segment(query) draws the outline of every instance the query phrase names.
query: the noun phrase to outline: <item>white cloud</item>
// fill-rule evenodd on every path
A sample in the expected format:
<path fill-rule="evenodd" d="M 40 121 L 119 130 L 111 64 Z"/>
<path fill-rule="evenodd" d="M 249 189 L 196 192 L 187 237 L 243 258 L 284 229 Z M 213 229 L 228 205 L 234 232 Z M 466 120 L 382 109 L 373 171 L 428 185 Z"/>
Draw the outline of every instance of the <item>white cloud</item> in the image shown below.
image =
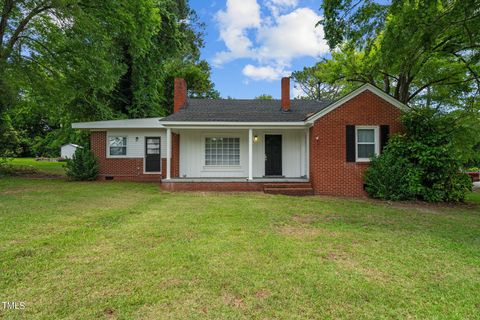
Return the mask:
<path fill-rule="evenodd" d="M 226 9 L 218 12 L 216 16 L 220 32 L 220 38 L 224 43 L 227 49 L 216 54 L 212 62 L 217 67 L 236 59 L 247 58 L 257 62 L 260 66 L 246 65 L 243 70 L 243 74 L 255 80 L 275 80 L 287 72 L 293 59 L 301 57 L 319 57 L 329 51 L 325 40 L 322 26 L 315 27 L 316 23 L 322 18 L 311 9 L 303 7 L 297 8 L 299 0 L 264 0 L 264 5 L 269 9 L 271 14 L 262 14 L 257 0 L 228 0 Z"/>
<path fill-rule="evenodd" d="M 267 60 L 271 59 L 280 64 L 288 64 L 294 58 L 306 56 L 317 57 L 328 52 L 328 46 L 323 38 L 324 34 L 323 29 L 315 26 L 321 17 L 317 15 L 314 11 L 308 8 L 298 8 L 290 13 L 278 16 L 275 25 L 270 27 L 260 28 L 257 36 L 257 40 L 261 45 L 258 50 L 259 59 Z"/>
<path fill-rule="evenodd" d="M 240 57 L 248 57 L 252 56 L 252 42 L 247 35 L 247 30 L 251 28 L 256 28 L 260 27 L 260 8 L 256 0 L 227 0 L 227 7 L 225 11 L 221 10 L 216 14 L 216 19 L 220 27 L 220 37 L 224 42 L 228 50 L 218 53 L 214 59 L 214 64 L 219 65 Z"/>
<path fill-rule="evenodd" d="M 273 16 L 277 16 L 281 13 L 279 12 L 283 12 L 286 10 L 291 7 L 297 7 L 298 3 L 298 0 L 266 0 L 265 2 L 265 6 L 270 10 Z"/>
<path fill-rule="evenodd" d="M 275 5 L 282 6 L 291 6 L 296 7 L 298 4 L 298 0 L 271 0 L 267 1 Z"/>
<path fill-rule="evenodd" d="M 262 66 L 258 67 L 248 64 L 243 68 L 242 72 L 244 75 L 256 81 L 262 80 L 271 81 L 277 80 L 284 76 L 289 76 L 290 72 L 285 70 L 282 68 L 277 68 L 270 66 Z"/>

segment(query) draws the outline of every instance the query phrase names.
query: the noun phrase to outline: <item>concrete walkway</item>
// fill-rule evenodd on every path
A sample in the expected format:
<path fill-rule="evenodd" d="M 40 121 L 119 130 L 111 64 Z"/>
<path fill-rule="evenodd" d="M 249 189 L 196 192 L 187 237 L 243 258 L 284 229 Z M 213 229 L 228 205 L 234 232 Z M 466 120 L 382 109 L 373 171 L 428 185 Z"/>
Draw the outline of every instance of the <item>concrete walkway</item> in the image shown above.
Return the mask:
<path fill-rule="evenodd" d="M 480 189 L 480 182 L 474 182 L 473 185 L 473 190 L 475 190 Z"/>

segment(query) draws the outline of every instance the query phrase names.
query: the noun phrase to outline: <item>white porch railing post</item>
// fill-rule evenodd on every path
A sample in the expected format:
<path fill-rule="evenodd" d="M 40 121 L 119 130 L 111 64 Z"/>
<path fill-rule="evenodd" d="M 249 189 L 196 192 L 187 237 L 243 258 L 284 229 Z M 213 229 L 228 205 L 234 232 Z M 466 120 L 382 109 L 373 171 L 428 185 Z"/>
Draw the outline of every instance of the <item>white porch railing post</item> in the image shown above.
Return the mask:
<path fill-rule="evenodd" d="M 171 179 L 171 165 L 172 145 L 172 137 L 171 130 L 172 129 L 168 128 L 166 134 L 166 141 L 167 147 L 166 145 L 167 150 L 166 163 L 166 178 L 167 180 Z"/>
<path fill-rule="evenodd" d="M 309 178 L 309 174 L 310 174 L 309 170 L 310 164 L 310 128 L 306 128 L 306 177 Z"/>
<path fill-rule="evenodd" d="M 249 130 L 248 141 L 248 180 L 253 180 L 253 129 L 250 128 Z"/>

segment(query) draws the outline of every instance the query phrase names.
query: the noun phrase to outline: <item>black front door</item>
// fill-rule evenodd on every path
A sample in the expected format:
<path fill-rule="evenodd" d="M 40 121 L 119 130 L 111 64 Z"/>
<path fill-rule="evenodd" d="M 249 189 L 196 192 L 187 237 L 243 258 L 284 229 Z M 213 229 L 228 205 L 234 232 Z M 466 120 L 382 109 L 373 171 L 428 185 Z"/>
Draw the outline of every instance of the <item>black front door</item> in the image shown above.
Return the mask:
<path fill-rule="evenodd" d="M 282 176 L 282 135 L 265 135 L 265 176 Z"/>
<path fill-rule="evenodd" d="M 161 162 L 160 141 L 160 137 L 145 137 L 145 172 L 161 172 Z"/>

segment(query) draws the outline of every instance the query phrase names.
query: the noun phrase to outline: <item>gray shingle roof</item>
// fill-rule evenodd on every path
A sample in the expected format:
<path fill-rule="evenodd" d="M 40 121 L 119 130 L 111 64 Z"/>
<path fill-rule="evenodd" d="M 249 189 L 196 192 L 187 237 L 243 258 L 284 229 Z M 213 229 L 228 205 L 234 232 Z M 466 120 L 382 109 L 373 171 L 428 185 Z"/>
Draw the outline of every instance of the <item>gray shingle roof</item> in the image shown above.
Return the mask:
<path fill-rule="evenodd" d="M 161 122 L 180 121 L 193 121 L 232 122 L 293 122 L 302 121 L 311 115 L 327 107 L 332 101 L 293 100 L 291 102 L 290 112 L 283 112 L 281 109 L 281 100 L 257 100 L 213 99 L 188 99 L 187 106 L 176 113 L 162 119 Z"/>

